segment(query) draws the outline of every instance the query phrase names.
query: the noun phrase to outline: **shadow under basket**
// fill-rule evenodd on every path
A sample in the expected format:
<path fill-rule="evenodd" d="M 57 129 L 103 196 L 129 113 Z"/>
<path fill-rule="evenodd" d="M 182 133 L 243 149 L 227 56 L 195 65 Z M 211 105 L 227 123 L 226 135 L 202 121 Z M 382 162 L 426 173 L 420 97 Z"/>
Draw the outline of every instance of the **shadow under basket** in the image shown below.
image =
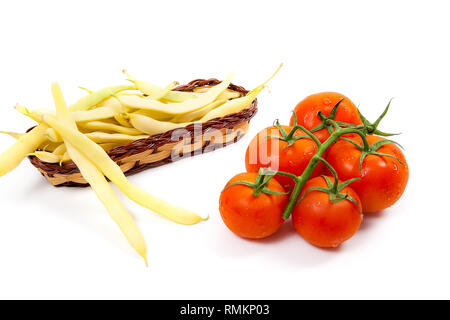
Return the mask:
<path fill-rule="evenodd" d="M 257 101 L 255 98 L 250 107 L 237 113 L 231 114 L 202 123 L 196 123 L 163 133 L 157 134 L 144 139 L 137 140 L 125 145 L 115 147 L 107 152 L 111 159 L 115 161 L 126 175 L 134 174 L 150 168 L 167 164 L 188 157 L 208 152 L 221 148 L 238 141 L 248 130 L 250 120 L 257 113 Z M 55 186 L 78 187 L 84 187 L 88 186 L 74 162 L 70 161 L 59 164 L 43 162 L 35 156 L 28 156 L 29 160 L 50 183 Z M 199 79 L 172 89 L 178 91 L 193 91 L 197 88 L 216 85 L 222 82 L 216 79 Z M 238 92 L 243 96 L 249 92 L 245 88 L 230 83 L 228 89 Z"/>

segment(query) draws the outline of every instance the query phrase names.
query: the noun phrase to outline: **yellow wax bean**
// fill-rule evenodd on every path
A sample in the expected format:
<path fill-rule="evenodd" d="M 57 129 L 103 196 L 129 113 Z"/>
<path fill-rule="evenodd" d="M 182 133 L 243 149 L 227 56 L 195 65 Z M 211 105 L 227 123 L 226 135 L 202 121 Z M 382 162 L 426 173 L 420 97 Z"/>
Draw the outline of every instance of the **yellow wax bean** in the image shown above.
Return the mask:
<path fill-rule="evenodd" d="M 147 110 L 139 109 L 139 110 L 132 112 L 132 113 L 144 115 L 152 118 L 156 120 L 163 121 L 170 121 L 173 117 L 174 119 L 173 115 L 169 115 L 164 113 L 151 111 Z M 124 114 L 123 117 L 126 118 L 127 118 L 127 114 Z"/>
<path fill-rule="evenodd" d="M 84 111 L 75 111 L 70 114 L 75 122 L 82 122 L 93 121 L 111 118 L 115 116 L 116 115 L 121 113 L 121 110 L 117 110 L 116 108 L 112 107 L 101 107 L 93 109 Z"/>
<path fill-rule="evenodd" d="M 65 154 L 67 150 L 65 145 L 66 144 L 62 143 L 54 149 L 52 153 L 56 155 L 57 155 L 61 156 Z"/>
<path fill-rule="evenodd" d="M 241 93 L 231 90 L 227 89 L 221 93 L 217 98 L 217 100 L 229 100 L 241 97 Z"/>
<path fill-rule="evenodd" d="M 159 101 L 146 99 L 131 95 L 121 96 L 118 97 L 119 101 L 126 106 L 153 111 L 167 113 L 165 114 L 176 115 L 183 114 L 197 110 L 214 101 L 220 93 L 222 93 L 229 86 L 232 76 L 230 74 L 226 79 L 219 84 L 213 87 L 207 92 L 196 98 L 191 99 L 178 103 L 168 103 L 166 104 Z"/>
<path fill-rule="evenodd" d="M 114 117 L 120 114 L 120 113 L 129 111 L 130 109 L 122 107 L 123 106 L 119 103 L 119 107 L 115 106 L 109 106 L 99 107 L 94 109 L 82 111 L 75 111 L 71 113 L 73 120 L 77 122 L 87 122 L 92 121 L 109 119 Z M 42 115 L 52 115 L 56 114 L 53 111 L 45 109 L 36 109 L 31 111 L 25 107 L 20 105 L 16 105 L 15 109 L 39 123 L 42 122 Z M 49 136 L 53 138 L 53 135 Z"/>
<path fill-rule="evenodd" d="M 68 151 L 73 160 L 77 165 L 82 175 L 90 185 L 111 216 L 134 249 L 142 256 L 147 264 L 146 254 L 147 250 L 145 241 L 139 229 L 132 218 L 118 198 L 106 180 L 103 174 L 99 170 L 94 163 L 87 159 L 80 150 L 72 146 L 70 142 L 65 140 Z M 60 89 L 57 84 L 53 84 L 52 91 L 54 98 L 57 111 L 57 116 L 62 126 L 66 126 L 67 128 L 76 132 L 76 124 L 72 119 L 65 103 Z"/>
<path fill-rule="evenodd" d="M 44 133 L 48 126 L 43 124 L 36 127 L 27 134 L 21 137 L 9 148 L 0 155 L 0 177 L 16 168 L 25 157 L 36 150 L 38 146 L 42 144 L 46 139 Z"/>
<path fill-rule="evenodd" d="M 135 113 L 130 113 L 132 114 L 128 114 L 129 120 L 132 125 L 137 129 L 149 135 L 152 135 L 183 127 L 188 125 L 191 123 L 176 123 L 165 121 L 160 121 L 144 115 Z"/>
<path fill-rule="evenodd" d="M 227 89 L 219 95 L 215 101 L 196 111 L 195 111 L 181 115 L 176 116 L 171 120 L 172 122 L 183 123 L 190 122 L 198 120 L 205 115 L 210 111 L 220 106 L 229 100 L 237 98 L 242 95 L 238 92 Z"/>
<path fill-rule="evenodd" d="M 99 143 L 99 146 L 103 148 L 106 151 L 108 151 L 118 146 L 123 145 L 119 143 Z"/>
<path fill-rule="evenodd" d="M 62 139 L 58 133 L 52 128 L 48 128 L 44 133 L 48 140 L 50 140 L 52 142 L 58 143 L 62 142 Z"/>
<path fill-rule="evenodd" d="M 172 82 L 164 88 L 163 88 L 160 90 L 153 91 L 147 98 L 150 99 L 159 100 L 167 95 L 175 86 L 179 84 L 180 83 L 173 81 L 175 82 Z"/>
<path fill-rule="evenodd" d="M 98 104 L 104 100 L 122 91 L 127 90 L 132 90 L 136 89 L 136 85 L 120 85 L 118 86 L 113 86 L 107 87 L 88 95 L 81 98 L 74 104 L 69 108 L 71 111 L 88 110 L 89 108 Z"/>
<path fill-rule="evenodd" d="M 73 159 L 70 156 L 70 155 L 67 150 L 61 157 L 60 164 L 64 162 L 70 161 Z"/>
<path fill-rule="evenodd" d="M 80 86 L 78 86 L 78 88 L 87 92 L 90 94 L 95 93 L 93 91 L 84 87 Z"/>
<path fill-rule="evenodd" d="M 80 151 L 102 171 L 127 197 L 139 204 L 149 209 L 174 221 L 183 224 L 195 224 L 205 219 L 193 212 L 170 204 L 160 199 L 149 194 L 144 190 L 132 184 L 128 181 L 120 168 L 106 153 L 101 147 L 79 132 L 75 130 L 68 128 L 51 116 L 44 116 L 44 121 L 58 131 L 62 137 Z"/>
<path fill-rule="evenodd" d="M 25 135 L 24 133 L 20 133 L 5 131 L 0 131 L 0 133 L 8 135 L 16 139 L 18 139 Z"/>
<path fill-rule="evenodd" d="M 251 106 L 253 100 L 255 99 L 259 92 L 254 91 L 250 96 L 250 92 L 247 96 L 232 100 L 230 100 L 223 104 L 219 107 L 209 112 L 200 119 L 201 122 L 205 122 L 211 119 L 215 118 L 219 118 L 229 114 L 237 113 Z M 262 90 L 263 86 L 261 89 Z"/>
<path fill-rule="evenodd" d="M 114 119 L 121 125 L 125 127 L 132 128 L 132 125 L 129 123 L 128 118 L 126 115 L 127 114 L 119 114 L 115 116 L 114 115 Z"/>
<path fill-rule="evenodd" d="M 117 98 L 118 96 L 127 95 L 137 95 L 141 97 L 146 97 L 146 95 L 144 95 L 141 91 L 137 90 L 127 90 L 129 91 L 124 91 L 119 93 L 113 96 Z"/>
<path fill-rule="evenodd" d="M 172 91 L 170 90 L 165 92 L 165 95 L 160 94 L 165 91 L 164 88 L 162 88 L 149 82 L 141 80 L 137 80 L 133 78 L 129 73 L 124 72 L 127 76 L 129 80 L 133 82 L 136 86 L 138 90 L 145 94 L 149 97 L 153 97 L 154 96 L 172 102 L 183 102 L 189 99 L 196 98 L 200 96 L 200 95 L 190 92 Z M 150 98 L 154 100 L 154 98 Z"/>
<path fill-rule="evenodd" d="M 164 97 L 160 98 L 161 102 L 162 100 L 166 101 L 170 103 L 179 103 L 187 101 L 187 100 L 197 98 L 201 96 L 201 94 L 193 93 L 195 92 L 172 91 L 168 91 Z M 145 93 L 142 88 L 141 91 Z"/>
<path fill-rule="evenodd" d="M 106 180 L 104 176 L 93 163 L 88 160 L 82 153 L 70 146 L 69 147 L 69 152 L 73 160 L 77 165 L 82 175 L 89 184 L 96 194 L 98 198 L 102 203 L 115 223 L 116 223 L 130 244 L 144 260 L 147 265 L 147 249 L 144 237 L 131 216 Z"/>
<path fill-rule="evenodd" d="M 14 108 L 19 112 L 26 116 L 30 117 L 32 119 L 37 122 L 41 122 L 41 118 L 45 111 L 44 111 L 41 109 L 31 111 L 23 105 L 17 104 Z"/>
<path fill-rule="evenodd" d="M 148 137 L 148 135 L 131 135 L 116 133 L 108 134 L 110 133 L 100 132 L 92 132 L 83 134 L 91 140 L 97 143 L 120 143 L 124 144 L 125 143 L 129 143 L 136 140 L 149 138 Z"/>
<path fill-rule="evenodd" d="M 144 132 L 139 131 L 138 129 L 126 127 L 119 125 L 99 121 L 96 121 L 92 122 L 82 122 L 78 124 L 80 126 L 85 129 L 94 130 L 110 131 L 123 134 L 132 135 L 140 135 Z"/>
<path fill-rule="evenodd" d="M 125 107 L 124 105 L 120 103 L 120 102 L 116 96 L 111 96 L 95 106 L 97 108 L 108 107 L 112 108 L 118 112 L 127 112 L 131 109 Z"/>
<path fill-rule="evenodd" d="M 263 83 L 248 93 L 246 96 L 239 98 L 227 101 L 226 103 L 219 107 L 211 111 L 199 120 L 203 122 L 216 118 L 222 117 L 228 114 L 231 114 L 239 112 L 246 108 L 250 107 L 250 106 L 253 101 L 257 96 L 264 88 L 267 83 L 275 76 L 282 66 L 282 63 L 279 67 L 271 77 Z"/>
<path fill-rule="evenodd" d="M 228 101 L 227 99 L 223 99 L 221 100 L 217 100 L 196 111 L 195 111 L 181 115 L 175 116 L 172 120 L 171 118 L 171 122 L 180 123 L 186 123 L 194 121 L 201 118 L 202 117 L 210 111 L 218 107 Z"/>
<path fill-rule="evenodd" d="M 42 161 L 48 163 L 60 163 L 62 158 L 63 157 L 54 154 L 50 152 L 44 151 L 36 151 L 28 155 L 36 156 L 38 158 Z"/>
<path fill-rule="evenodd" d="M 51 152 L 55 152 L 53 151 L 62 143 L 55 143 L 48 140 L 46 140 L 40 145 L 39 145 L 37 149 L 39 150 Z"/>
<path fill-rule="evenodd" d="M 129 120 L 133 127 L 147 134 L 152 135 L 184 127 L 198 121 L 194 121 L 200 118 L 200 122 L 206 122 L 201 118 L 208 114 L 212 110 L 216 108 L 221 108 L 221 106 L 235 100 L 219 100 L 209 104 L 203 108 L 196 111 L 184 114 L 177 116 L 170 121 L 161 121 L 137 112 L 128 114 Z M 241 105 L 244 110 L 245 106 L 242 102 L 237 105 Z M 232 95 L 232 96 L 236 97 L 236 94 L 239 96 L 239 94 L 237 93 Z M 222 117 L 228 114 L 227 113 L 223 113 Z"/>

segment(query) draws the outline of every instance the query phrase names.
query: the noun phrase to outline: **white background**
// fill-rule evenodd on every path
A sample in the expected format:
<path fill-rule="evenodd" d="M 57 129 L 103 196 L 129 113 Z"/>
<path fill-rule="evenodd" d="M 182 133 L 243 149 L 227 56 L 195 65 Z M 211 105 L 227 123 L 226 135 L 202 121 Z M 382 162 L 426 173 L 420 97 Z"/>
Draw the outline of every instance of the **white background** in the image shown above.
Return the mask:
<path fill-rule="evenodd" d="M 230 72 L 236 72 L 233 82 L 251 88 L 263 81 L 284 61 L 284 67 L 259 98 L 259 111 L 247 136 L 237 144 L 224 149 L 135 175 L 130 180 L 158 196 L 210 216 L 210 220 L 195 226 L 179 226 L 163 219 L 121 197 L 136 219 L 146 238 L 149 250 L 149 267 L 133 252 L 91 190 L 54 188 L 25 160 L 14 172 L 0 178 L 0 298 L 203 298 L 243 299 L 354 298 L 449 298 L 450 279 L 448 185 L 448 142 L 450 51 L 448 36 L 450 25 L 446 1 L 259 1 L 3 1 L 0 6 L 0 51 L 1 129 L 23 131 L 34 123 L 12 110 L 16 101 L 33 108 L 52 106 L 50 83 L 56 80 L 60 82 L 69 103 L 84 94 L 77 85 L 94 89 L 125 82 L 120 70 L 126 67 L 133 75 L 164 85 L 172 80 L 183 82 L 202 77 L 224 77 Z M 296 103 L 309 94 L 327 90 L 339 91 L 350 97 L 370 119 L 375 119 L 391 97 L 395 97 L 383 130 L 404 132 L 397 139 L 405 148 L 411 174 L 405 195 L 395 206 L 375 215 L 367 215 L 359 232 L 337 250 L 321 250 L 308 244 L 294 232 L 289 220 L 273 238 L 261 241 L 247 241 L 234 236 L 223 224 L 218 211 L 218 195 L 228 179 L 244 170 L 244 152 L 252 136 L 279 117 L 286 124 Z M 0 148 L 5 149 L 14 141 L 9 137 L 0 135 Z"/>

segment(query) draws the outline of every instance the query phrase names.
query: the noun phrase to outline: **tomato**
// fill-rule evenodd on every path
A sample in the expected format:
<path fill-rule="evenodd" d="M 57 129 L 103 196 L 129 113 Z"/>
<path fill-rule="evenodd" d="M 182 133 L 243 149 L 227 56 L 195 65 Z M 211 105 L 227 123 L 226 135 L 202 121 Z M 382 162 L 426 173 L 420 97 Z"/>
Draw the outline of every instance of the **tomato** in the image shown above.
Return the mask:
<path fill-rule="evenodd" d="M 256 182 L 258 173 L 242 173 L 233 177 L 227 184 L 220 197 L 219 207 L 222 218 L 227 227 L 238 236 L 246 238 L 256 239 L 268 237 L 276 232 L 281 226 L 284 221 L 282 214 L 285 207 L 288 201 L 288 196 L 285 194 L 279 194 L 273 195 L 262 192 L 257 196 L 254 195 L 254 189 L 248 186 L 239 184 L 233 185 L 227 188 L 229 185 L 238 181 L 244 181 L 252 183 Z M 266 187 L 271 190 L 277 192 L 285 192 L 284 188 L 274 179 L 271 179 Z"/>
<path fill-rule="evenodd" d="M 361 180 L 352 183 L 352 187 L 358 194 L 362 203 L 363 212 L 375 212 L 391 206 L 400 198 L 404 191 L 408 182 L 409 172 L 408 166 L 404 155 L 399 147 L 393 143 L 386 144 L 377 149 L 376 152 L 387 154 L 396 157 L 397 159 L 390 157 L 370 154 L 365 157 L 360 171 L 360 159 L 362 151 L 348 141 L 340 140 L 329 149 L 326 159 L 336 170 L 340 179 L 361 178 Z M 386 139 L 368 134 L 367 139 L 371 146 L 378 141 Z M 362 141 L 361 136 L 354 135 L 349 139 L 361 145 Z"/>
<path fill-rule="evenodd" d="M 318 115 L 318 111 L 322 111 L 325 116 L 329 116 L 329 115 L 333 108 L 340 100 L 344 99 L 339 105 L 334 120 L 354 124 L 362 124 L 358 111 L 358 109 L 352 101 L 342 94 L 334 92 L 321 92 L 309 96 L 297 104 L 294 110 L 297 117 L 298 124 L 303 126 L 307 129 L 310 130 L 322 123 L 322 122 Z M 323 142 L 330 136 L 326 128 L 324 128 L 314 133 L 319 140 Z M 291 127 L 294 123 L 294 116 L 292 116 L 290 123 Z"/>
<path fill-rule="evenodd" d="M 292 213 L 292 220 L 295 228 L 300 235 L 306 240 L 314 245 L 321 247 L 336 247 L 353 236 L 359 228 L 362 221 L 361 207 L 361 203 L 358 196 L 354 190 L 349 187 L 345 187 L 340 192 L 348 195 L 354 199 L 358 205 L 349 200 L 345 199 L 334 204 L 330 199 L 330 195 L 322 191 L 309 191 L 303 199 L 297 204 Z M 325 178 L 321 176 L 309 180 L 305 185 L 299 199 L 301 199 L 308 189 L 312 187 L 318 187 L 327 188 L 327 184 Z M 328 177 L 333 183 L 335 178 Z"/>
<path fill-rule="evenodd" d="M 298 176 L 302 174 L 304 170 L 308 165 L 311 159 L 315 154 L 318 148 L 315 142 L 310 138 L 303 138 L 293 141 L 291 147 L 288 142 L 272 136 L 283 137 L 283 133 L 276 125 L 263 130 L 256 135 L 250 143 L 247 149 L 245 160 L 246 170 L 249 172 L 257 172 L 260 168 L 269 166 L 274 170 L 287 172 Z M 276 174 L 275 178 L 285 189 L 291 191 L 294 187 L 295 183 L 293 179 L 289 177 Z M 313 177 L 319 175 L 324 164 L 320 163 L 312 173 Z M 292 135 L 292 138 L 305 135 L 304 131 L 298 130 Z M 288 135 L 293 128 L 287 126 L 281 126 Z"/>

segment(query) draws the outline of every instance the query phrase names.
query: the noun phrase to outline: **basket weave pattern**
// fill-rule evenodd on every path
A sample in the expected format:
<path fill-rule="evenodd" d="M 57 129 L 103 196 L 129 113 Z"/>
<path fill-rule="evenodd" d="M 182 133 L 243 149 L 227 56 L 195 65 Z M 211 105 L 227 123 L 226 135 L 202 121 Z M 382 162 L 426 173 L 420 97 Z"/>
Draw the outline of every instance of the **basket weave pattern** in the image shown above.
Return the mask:
<path fill-rule="evenodd" d="M 160 166 L 190 156 L 212 151 L 238 141 L 248 130 L 250 120 L 257 113 L 257 100 L 255 99 L 250 107 L 234 114 L 230 114 L 220 118 L 212 119 L 204 123 L 193 123 L 181 129 L 182 136 L 177 139 L 173 139 L 180 129 L 177 129 L 154 135 L 147 138 L 134 141 L 126 145 L 115 147 L 106 153 L 118 164 L 127 176 L 150 168 Z M 34 156 L 30 156 L 29 160 L 53 186 L 84 187 L 88 185 L 80 173 L 75 163 L 70 161 L 61 164 L 47 163 Z M 216 79 L 196 79 L 185 85 L 178 86 L 173 90 L 182 91 L 192 91 L 196 88 L 213 85 L 217 85 L 220 81 Z M 248 91 L 242 87 L 230 84 L 229 89 L 245 95 Z"/>

